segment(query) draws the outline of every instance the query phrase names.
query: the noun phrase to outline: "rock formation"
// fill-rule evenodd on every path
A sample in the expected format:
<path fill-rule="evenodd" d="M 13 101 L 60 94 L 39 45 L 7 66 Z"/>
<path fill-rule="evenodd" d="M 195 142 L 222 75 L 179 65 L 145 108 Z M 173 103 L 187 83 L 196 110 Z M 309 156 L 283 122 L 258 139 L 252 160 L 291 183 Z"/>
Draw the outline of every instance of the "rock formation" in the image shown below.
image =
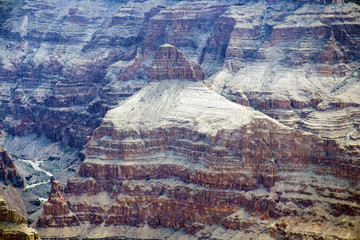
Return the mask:
<path fill-rule="evenodd" d="M 275 4 L 264 4 L 259 2 L 238 7 L 232 7 L 221 16 L 218 28 L 219 34 L 214 34 L 210 42 L 214 44 L 205 50 L 202 66 L 212 68 L 214 64 L 208 62 L 215 61 L 222 65 L 222 70 L 215 73 L 210 80 L 215 91 L 238 103 L 251 106 L 289 126 L 317 134 L 326 139 L 334 139 L 345 145 L 353 152 L 359 154 L 358 128 L 359 104 L 359 34 L 359 5 L 317 5 L 294 5 L 279 1 Z M 228 43 L 226 48 L 221 47 L 221 42 Z"/>
<path fill-rule="evenodd" d="M 78 220 L 76 216 L 72 215 L 69 216 L 69 211 L 68 206 L 65 201 L 64 193 L 60 185 L 60 182 L 54 180 L 52 181 L 51 192 L 49 196 L 48 202 L 44 204 L 43 209 L 43 217 L 39 221 L 38 225 L 43 225 L 44 223 L 48 226 L 62 227 L 72 225 L 78 225 Z M 51 218 L 47 217 L 51 215 Z"/>
<path fill-rule="evenodd" d="M 178 75 L 170 75 L 176 78 L 162 80 L 163 68 L 153 67 L 153 81 L 136 94 L 106 114 L 101 126 L 95 130 L 86 152 L 86 156 L 76 177 L 68 181 L 64 195 L 58 183 L 54 181 L 48 203 L 44 205 L 44 212 L 37 225 L 44 236 L 53 237 L 64 229 L 76 229 L 61 237 L 78 237 L 85 232 L 90 236 L 97 234 L 102 237 L 126 237 L 141 238 L 138 232 L 127 230 L 133 226 L 156 228 L 184 229 L 188 234 L 207 234 L 210 227 L 221 223 L 226 231 L 235 230 L 240 234 L 248 233 L 253 237 L 261 234 L 279 239 L 296 235 L 308 238 L 313 236 L 326 238 L 330 236 L 339 239 L 355 239 L 360 213 L 359 189 L 348 187 L 359 182 L 359 165 L 352 157 L 345 154 L 342 147 L 334 141 L 325 141 L 315 135 L 290 128 L 249 107 L 245 107 L 229 101 L 210 90 L 202 83 L 193 81 L 193 75 L 187 75 L 189 79 L 179 79 Z M 176 49 L 167 45 L 160 48 L 154 60 L 154 66 L 161 61 L 170 62 Z M 126 226 L 123 231 L 115 234 L 111 229 L 117 225 Z M 180 67 L 169 64 L 167 72 L 174 72 Z M 95 226 L 101 226 L 106 232 L 98 233 Z M 188 66 L 188 62 L 182 59 L 181 64 Z M 308 228 L 312 224 L 317 224 L 318 228 Z M 322 225 L 326 225 L 326 231 L 320 231 Z M 157 230 L 148 230 L 152 235 Z M 339 223 L 346 218 L 346 224 Z M 164 61 L 164 56 L 168 56 L 168 60 Z"/>
<path fill-rule="evenodd" d="M 1 2 L 0 29 L 0 44 L 1 58 L 0 62 L 1 94 L 0 119 L 6 130 L 13 134 L 22 135 L 33 132 L 46 134 L 51 139 L 81 148 L 85 145 L 107 111 L 142 88 L 151 77 L 151 61 L 159 45 L 169 43 L 180 49 L 191 61 L 201 64 L 206 76 L 212 76 L 209 81 L 215 91 L 238 103 L 249 105 L 286 124 L 314 133 L 334 132 L 332 139 L 343 139 L 349 133 L 357 129 L 349 117 L 342 128 L 337 128 L 336 123 L 342 119 L 342 111 L 358 117 L 358 105 L 339 109 L 330 103 L 329 107 L 337 115 L 328 127 L 313 123 L 318 119 L 328 120 L 316 106 L 321 102 L 327 102 L 330 93 L 339 106 L 347 106 L 353 99 L 349 102 L 348 96 L 357 96 L 353 89 L 359 85 L 357 79 L 359 55 L 359 5 L 352 3 L 335 3 L 338 1 L 325 1 L 334 4 L 320 4 L 315 1 L 240 1 L 236 2 L 222 1 L 130 1 L 126 4 L 115 1 L 108 2 L 96 1 L 66 1 L 59 4 L 55 1 L 15 1 Z M 357 130 L 348 143 L 353 146 L 352 139 L 357 137 Z M 188 74 L 194 74 L 188 67 Z M 201 75 L 193 79 L 202 79 Z"/>
<path fill-rule="evenodd" d="M 2 199 L 7 202 L 10 208 L 16 210 L 20 214 L 27 217 L 42 208 L 40 200 L 35 196 L 28 192 L 24 188 L 24 181 L 17 170 L 14 162 L 14 158 L 5 150 L 0 147 L 0 194 Z"/>
<path fill-rule="evenodd" d="M 19 175 L 16 170 L 16 166 L 15 166 L 13 158 L 3 149 L 0 146 L 0 181 L 4 182 L 6 184 L 11 184 L 15 187 L 24 187 L 24 183 L 22 178 Z"/>
<path fill-rule="evenodd" d="M 192 64 L 187 61 L 183 53 L 178 51 L 173 45 L 167 44 L 163 44 L 165 45 L 161 45 L 155 56 L 154 62 L 153 62 L 150 73 L 152 81 L 158 81 L 166 79 L 176 79 L 199 80 L 199 81 L 204 79 L 204 73 L 202 69 L 198 64 L 194 63 Z"/>
<path fill-rule="evenodd" d="M 12 240 L 40 240 L 39 234 L 33 229 L 28 227 L 26 218 L 24 217 L 15 210 L 9 209 L 6 202 L 0 194 L 0 239 L 3 240 L 11 239 Z"/>
<path fill-rule="evenodd" d="M 54 183 L 52 196 L 38 224 L 46 236 L 85 236 L 89 237 L 123 236 L 131 238 L 167 238 L 179 239 L 181 234 L 193 234 L 195 238 L 235 239 L 298 238 L 359 239 L 359 219 L 360 91 L 360 33 L 360 8 L 357 1 L 326 0 L 204 1 L 153 0 L 137 1 L 39 0 L 29 1 L 12 0 L 0 2 L 0 126 L 13 135 L 43 134 L 53 140 L 80 148 L 87 147 L 86 158 L 76 178 L 69 180 L 64 189 L 64 201 L 59 185 Z"/>

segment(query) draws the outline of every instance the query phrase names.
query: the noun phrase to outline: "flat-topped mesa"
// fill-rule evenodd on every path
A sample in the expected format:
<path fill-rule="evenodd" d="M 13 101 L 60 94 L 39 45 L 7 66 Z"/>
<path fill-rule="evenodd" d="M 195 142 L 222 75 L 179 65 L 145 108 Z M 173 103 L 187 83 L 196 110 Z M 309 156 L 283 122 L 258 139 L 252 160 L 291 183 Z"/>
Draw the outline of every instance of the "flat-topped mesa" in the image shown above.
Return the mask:
<path fill-rule="evenodd" d="M 196 63 L 190 63 L 185 57 L 183 53 L 178 50 L 172 45 L 168 44 L 165 44 L 160 46 L 156 53 L 151 69 L 151 81 L 159 81 L 167 79 L 184 79 L 196 81 L 200 81 L 204 79 L 204 73 L 200 65 Z"/>

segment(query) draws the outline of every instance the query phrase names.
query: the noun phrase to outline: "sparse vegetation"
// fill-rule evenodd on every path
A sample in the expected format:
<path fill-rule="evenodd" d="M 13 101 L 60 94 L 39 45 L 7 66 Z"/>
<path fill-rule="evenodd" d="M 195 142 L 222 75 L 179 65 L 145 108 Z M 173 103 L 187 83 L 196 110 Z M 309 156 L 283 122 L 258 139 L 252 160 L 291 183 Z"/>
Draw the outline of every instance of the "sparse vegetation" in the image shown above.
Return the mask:
<path fill-rule="evenodd" d="M 73 148 L 67 145 L 62 145 L 61 148 L 62 151 L 66 153 L 70 153 L 76 151 L 76 148 Z"/>
<path fill-rule="evenodd" d="M 19 160 L 20 161 L 25 165 L 28 167 L 29 167 L 33 169 L 35 168 L 29 163 Z"/>
<path fill-rule="evenodd" d="M 348 83 L 348 78 L 345 79 L 339 84 L 333 88 L 330 92 L 332 94 L 334 93 L 343 87 Z"/>

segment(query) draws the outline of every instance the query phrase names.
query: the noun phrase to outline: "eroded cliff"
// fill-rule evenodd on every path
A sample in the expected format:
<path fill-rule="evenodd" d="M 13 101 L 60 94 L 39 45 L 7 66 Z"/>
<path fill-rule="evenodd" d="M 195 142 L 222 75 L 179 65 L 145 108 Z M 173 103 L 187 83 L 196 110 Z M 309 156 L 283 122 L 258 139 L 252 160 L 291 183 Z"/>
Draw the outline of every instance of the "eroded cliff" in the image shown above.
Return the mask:
<path fill-rule="evenodd" d="M 16 170 L 16 166 L 15 166 L 13 158 L 9 155 L 7 151 L 6 151 L 0 147 L 0 181 L 4 182 L 6 184 L 10 184 L 15 187 L 24 187 L 24 183 L 22 178 L 20 176 Z"/>
<path fill-rule="evenodd" d="M 2 1 L 0 7 L 4 10 L 1 16 L 1 65 L 1 122 L 11 134 L 22 135 L 34 132 L 44 134 L 53 140 L 74 146 L 81 147 L 88 142 L 94 129 L 99 126 L 106 112 L 143 87 L 151 77 L 151 62 L 159 45 L 169 43 L 179 48 L 190 61 L 201 65 L 214 90 L 231 100 L 257 109 L 287 125 L 318 134 L 325 138 L 341 141 L 353 152 L 359 154 L 359 99 L 359 6 L 351 2 L 331 1 L 332 4 L 320 4 L 315 1 L 242 1 L 235 2 L 223 1 L 129 1 L 125 3 L 114 1 L 36 1 Z"/>
<path fill-rule="evenodd" d="M 136 94 L 106 114 L 100 127 L 95 130 L 87 149 L 85 158 L 76 177 L 69 180 L 63 192 L 58 182 L 53 182 L 49 202 L 44 205 L 44 212 L 37 225 L 44 236 L 79 237 L 120 237 L 153 239 L 162 238 L 177 238 L 179 234 L 191 234 L 195 238 L 203 235 L 221 239 L 229 239 L 239 237 L 255 238 L 259 236 L 278 239 L 294 236 L 305 238 L 315 237 L 345 239 L 356 239 L 360 212 L 359 191 L 357 184 L 359 180 L 359 164 L 353 156 L 349 156 L 342 146 L 333 140 L 325 140 L 315 135 L 288 127 L 253 109 L 231 102 L 207 88 L 202 82 L 193 81 L 192 75 L 188 75 L 188 79 L 155 79 Z M 171 45 L 162 45 L 155 56 L 168 56 L 168 62 L 173 62 L 172 53 L 178 51 Z M 170 72 L 185 68 L 190 63 L 178 61 Z M 216 237 L 217 231 L 224 231 L 228 235 Z M 122 226 L 116 232 L 113 226 Z M 160 61 L 155 58 L 154 66 Z"/>
<path fill-rule="evenodd" d="M 64 190 L 55 181 L 50 199 L 39 222 L 43 235 L 52 236 L 85 236 L 89 237 L 124 236 L 131 238 L 179 238 L 184 234 L 193 234 L 193 238 L 237 239 L 262 238 L 304 238 L 359 239 L 359 186 L 360 122 L 359 107 L 360 83 L 359 78 L 360 6 L 353 2 L 331 1 L 173 1 L 166 0 L 132 1 L 45 0 L 27 1 L 0 1 L 0 127 L 14 135 L 44 134 L 53 140 L 81 148 L 88 145 L 86 158 L 76 178 L 69 180 Z M 203 79 L 210 90 L 197 81 Z"/>
<path fill-rule="evenodd" d="M 16 211 L 8 208 L 7 204 L 3 197 L 0 194 L 0 239 L 3 240 L 40 240 L 39 234 L 33 229 L 28 227 L 26 218 L 24 217 Z"/>

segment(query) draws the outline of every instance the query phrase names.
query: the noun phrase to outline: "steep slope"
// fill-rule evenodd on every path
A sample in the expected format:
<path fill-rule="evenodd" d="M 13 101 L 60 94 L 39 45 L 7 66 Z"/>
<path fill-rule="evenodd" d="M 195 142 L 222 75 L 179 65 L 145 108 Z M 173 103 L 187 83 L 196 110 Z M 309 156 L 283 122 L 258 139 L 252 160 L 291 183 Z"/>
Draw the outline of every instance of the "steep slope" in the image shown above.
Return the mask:
<path fill-rule="evenodd" d="M 230 238 L 256 238 L 261 228 L 264 235 L 276 238 L 357 238 L 358 227 L 360 132 L 359 127 L 360 63 L 360 6 L 353 2 L 331 1 L 255 1 L 204 1 L 150 0 L 145 1 L 59 0 L 13 0 L 0 2 L 0 128 L 14 135 L 43 134 L 55 141 L 81 148 L 89 145 L 87 157 L 89 168 L 83 165 L 78 180 L 70 181 L 65 190 L 65 199 L 74 197 L 81 207 L 75 210 L 61 203 L 54 222 L 49 211 L 42 219 L 42 225 L 60 226 L 65 214 L 71 218 L 65 225 L 104 221 L 120 190 L 127 196 L 160 196 L 179 199 L 178 206 L 186 205 L 181 213 L 174 210 L 164 219 L 158 220 L 160 208 L 149 203 L 148 208 L 136 205 L 137 200 L 128 205 L 119 197 L 119 206 L 132 206 L 112 214 L 124 216 L 117 221 L 128 224 L 135 221 L 150 222 L 152 226 L 183 226 L 197 237 Z M 172 228 L 125 227 L 119 228 L 110 225 L 104 228 L 104 224 L 92 231 L 105 235 L 150 236 L 177 236 Z M 129 181 L 118 180 L 105 181 L 111 171 L 120 168 L 107 163 L 107 157 L 113 162 L 124 159 L 129 163 Z M 173 66 L 156 55 L 157 47 L 168 42 L 181 50 L 183 55 L 172 48 L 170 55 L 180 57 Z M 200 186 L 207 190 L 196 194 L 191 203 L 206 202 L 206 206 L 193 204 L 193 211 L 180 199 L 187 194 L 180 191 L 190 183 L 189 194 Z M 276 121 L 247 108 L 243 108 L 227 102 L 195 81 L 205 78 L 206 85 L 229 100 L 259 110 Z M 72 195 L 77 187 L 102 194 L 90 195 L 86 202 Z M 140 93 L 144 98 L 133 97 L 125 104 L 134 111 L 126 109 L 119 110 L 117 106 L 148 84 L 145 89 L 153 94 Z M 173 222 L 171 215 L 189 214 L 189 224 Z M 135 171 L 134 166 L 143 166 L 137 161 L 148 158 L 148 162 L 158 161 L 162 165 L 145 165 L 142 171 Z M 117 117 L 136 129 L 128 133 L 117 126 Z M 189 166 L 172 166 L 173 161 L 183 164 L 191 161 Z M 133 119 L 117 116 L 116 112 L 129 114 Z M 157 179 L 163 175 L 176 180 L 172 185 L 168 179 Z M 156 109 L 160 115 L 148 114 L 147 109 Z M 239 122 L 230 114 L 232 110 L 239 115 Z M 112 190 L 114 183 L 126 187 Z M 222 223 L 223 228 L 205 223 Z M 195 107 L 186 96 L 195 101 L 200 105 Z M 226 206 L 222 215 L 217 215 L 222 206 Z M 158 106 L 158 100 L 169 102 L 169 106 L 163 103 Z M 213 118 L 220 123 L 205 122 Z M 164 99 L 159 92 L 170 94 Z M 218 108 L 220 103 L 226 105 L 226 109 Z M 183 102 L 174 103 L 172 96 Z M 217 188 L 223 189 L 227 193 L 218 193 Z M 103 117 L 111 109 L 100 128 Z M 223 130 L 213 136 L 218 127 Z M 193 162 L 198 166 L 193 174 Z M 183 108 L 194 108 L 194 113 Z M 79 178 L 87 183 L 78 184 Z M 138 120 L 144 117 L 145 124 Z M 235 189 L 241 193 L 233 195 Z M 184 61 L 184 56 L 192 62 Z M 174 77 L 178 80 L 166 80 Z"/>
<path fill-rule="evenodd" d="M 15 167 L 14 161 L 7 151 L 6 151 L 0 147 L 0 181 L 4 182 L 6 184 L 11 184 L 15 187 L 24 187 L 24 183 L 23 180 L 17 172 L 16 169 L 16 165 Z"/>
<path fill-rule="evenodd" d="M 290 128 L 249 107 L 245 107 L 229 101 L 210 90 L 201 82 L 194 81 L 191 74 L 188 79 L 163 79 L 163 68 L 157 66 L 161 59 L 154 58 L 153 76 L 160 76 L 137 93 L 106 114 L 100 127 L 95 130 L 87 149 L 85 158 L 76 177 L 68 180 L 64 193 L 58 182 L 53 182 L 49 203 L 44 205 L 44 212 L 37 224 L 39 232 L 46 237 L 123 237 L 141 239 L 176 238 L 185 234 L 209 235 L 214 238 L 227 239 L 234 237 L 255 237 L 261 235 L 280 239 L 295 235 L 307 238 L 318 237 L 344 239 L 355 239 L 360 215 L 359 188 L 348 181 L 358 184 L 360 166 L 356 159 L 346 155 L 335 141 L 325 141 L 315 135 Z M 162 56 L 168 56 L 167 62 L 171 69 L 166 68 L 170 76 L 179 69 L 190 69 L 187 60 L 177 61 L 182 54 L 172 46 L 167 44 L 160 47 L 156 56 L 164 60 Z M 216 237 L 218 223 L 229 236 Z M 348 179 L 342 180 L 330 175 Z M 317 223 L 317 227 L 308 227 Z M 186 232 L 175 232 L 182 229 Z"/>
<path fill-rule="evenodd" d="M 37 211 L 41 210 L 42 206 L 40 201 L 37 197 L 30 193 L 25 190 L 24 185 L 24 180 L 20 175 L 15 165 L 14 158 L 5 150 L 0 147 L 0 192 L 1 198 L 5 201 L 7 201 L 10 208 L 15 210 L 22 215 L 27 217 Z"/>
<path fill-rule="evenodd" d="M 333 1 L 329 4 L 318 4 L 323 1 L 160 1 L 89 1 L 38 0 L 34 1 L 1 1 L 0 6 L 3 10 L 0 16 L 0 40 L 1 62 L 0 66 L 1 94 L 0 118 L 7 131 L 13 134 L 43 133 L 53 140 L 81 148 L 88 142 L 94 129 L 99 126 L 106 112 L 143 87 L 151 77 L 150 66 L 157 47 L 167 42 L 177 47 L 192 61 L 201 64 L 215 91 L 236 102 L 251 106 L 288 125 L 326 137 L 328 132 L 332 132 L 330 139 L 343 140 L 350 132 L 353 137 L 348 142 L 351 149 L 358 148 L 358 104 L 353 105 L 353 99 L 357 100 L 358 88 L 360 11 L 358 4 Z M 327 107 L 335 117 L 331 120 L 318 104 L 330 102 Z M 319 119 L 329 124 L 315 124 Z M 344 112 L 352 117 L 343 117 Z"/>
<path fill-rule="evenodd" d="M 358 139 L 359 125 L 359 86 L 360 82 L 359 69 L 359 25 L 360 9 L 358 5 L 354 4 L 323 5 L 311 4 L 300 5 L 295 3 L 290 4 L 283 2 L 274 3 L 266 2 L 250 2 L 242 6 L 231 6 L 220 18 L 224 20 L 218 26 L 220 33 L 213 35 L 211 41 L 213 45 L 204 54 L 202 66 L 213 68 L 213 60 L 219 64 L 218 69 L 209 81 L 213 84 L 214 90 L 234 101 L 245 105 L 249 105 L 261 111 L 287 125 L 317 134 L 324 138 L 337 140 L 348 146 L 350 151 L 359 154 L 359 143 Z M 228 42 L 226 49 L 218 42 Z M 221 53 L 222 58 L 218 58 L 220 49 L 223 49 Z M 348 133 L 354 138 L 348 138 Z"/>

